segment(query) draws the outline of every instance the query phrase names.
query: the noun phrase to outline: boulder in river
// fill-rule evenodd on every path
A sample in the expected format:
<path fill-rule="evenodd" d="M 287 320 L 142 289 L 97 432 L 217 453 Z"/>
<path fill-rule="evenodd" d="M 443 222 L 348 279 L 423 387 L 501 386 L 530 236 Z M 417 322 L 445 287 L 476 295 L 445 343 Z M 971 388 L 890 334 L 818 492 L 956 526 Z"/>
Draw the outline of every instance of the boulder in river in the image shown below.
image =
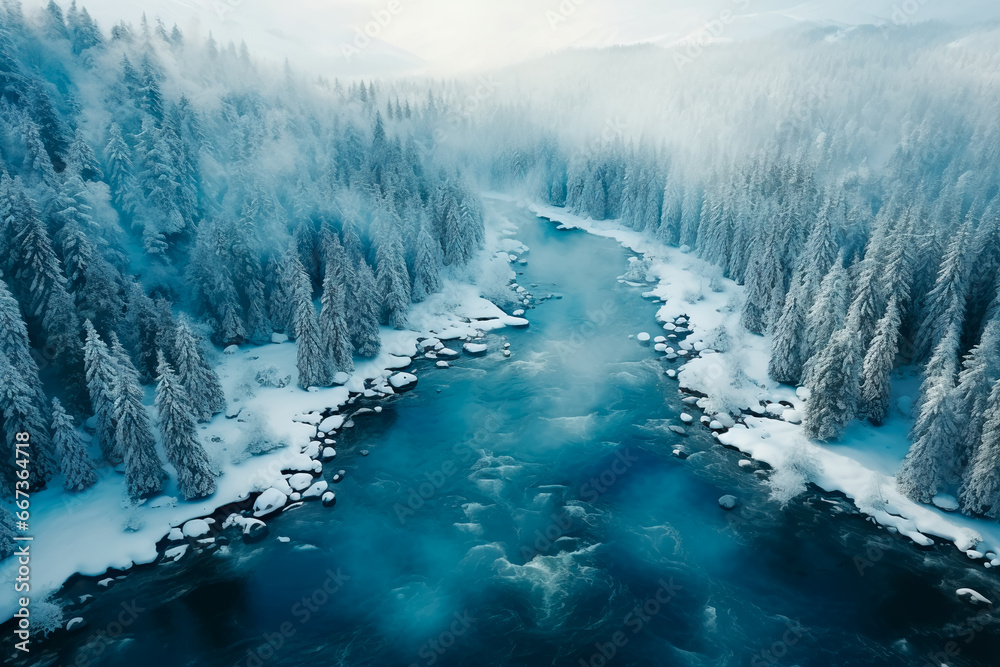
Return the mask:
<path fill-rule="evenodd" d="M 718 501 L 719 505 L 724 509 L 729 510 L 734 510 L 738 505 L 738 500 L 734 495 L 728 494 L 720 497 Z"/>

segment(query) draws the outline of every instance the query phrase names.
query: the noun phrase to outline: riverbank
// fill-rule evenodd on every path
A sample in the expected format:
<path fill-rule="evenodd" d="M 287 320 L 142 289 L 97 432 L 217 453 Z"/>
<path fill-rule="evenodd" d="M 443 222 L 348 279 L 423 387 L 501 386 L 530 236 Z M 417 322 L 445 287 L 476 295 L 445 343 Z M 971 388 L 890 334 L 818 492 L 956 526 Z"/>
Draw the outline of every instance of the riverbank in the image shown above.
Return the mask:
<path fill-rule="evenodd" d="M 382 350 L 376 358 L 359 361 L 352 375 L 341 377 L 339 386 L 302 389 L 297 386 L 296 345 L 277 335 L 272 344 L 227 348 L 219 354 L 216 366 L 227 400 L 227 410 L 199 428 L 199 436 L 219 477 L 214 495 L 195 501 L 184 501 L 172 477 L 162 493 L 134 507 L 127 499 L 124 475 L 109 466 L 100 467 L 98 483 L 83 493 L 71 494 L 62 490 L 60 477 L 31 497 L 31 600 L 40 601 L 56 591 L 75 574 L 94 577 L 157 561 L 166 538 L 168 558 L 181 559 L 188 545 L 207 538 L 208 518 L 219 509 L 236 502 L 251 501 L 271 489 L 279 489 L 285 498 L 273 512 L 259 512 L 260 517 L 286 510 L 310 496 L 288 484 L 293 475 L 306 474 L 315 482 L 323 481 L 323 462 L 335 462 L 336 432 L 351 425 L 349 406 L 359 397 L 378 400 L 412 388 L 417 375 L 402 372 L 418 357 L 446 359 L 479 354 L 487 333 L 510 326 L 525 327 L 527 319 L 511 316 L 481 296 L 478 286 L 449 278 L 439 293 L 411 308 L 407 330 L 381 329 Z M 487 262 L 501 245 L 512 263 L 527 249 L 504 241 L 502 230 L 494 231 L 482 259 Z M 18 609 L 18 597 L 10 586 L 0 596 L 0 619 L 9 620 Z M 0 580 L 14 581 L 19 566 L 15 557 L 0 562 Z M 153 420 L 152 387 L 147 387 L 146 406 Z M 341 415 L 326 421 L 323 416 Z"/>
<path fill-rule="evenodd" d="M 896 373 L 893 388 L 893 409 L 881 428 L 855 421 L 836 444 L 820 444 L 806 439 L 799 424 L 808 392 L 773 382 L 766 373 L 770 354 L 770 337 L 745 333 L 739 321 L 744 288 L 718 274 L 718 269 L 688 253 L 661 243 L 640 232 L 621 229 L 612 221 L 595 221 L 576 216 L 561 208 L 521 201 L 517 204 L 567 229 L 578 229 L 614 240 L 640 256 L 632 274 L 642 274 L 650 288 L 644 295 L 659 300 L 656 319 L 670 330 L 676 317 L 687 315 L 688 341 L 714 351 L 685 363 L 676 375 L 681 388 L 707 396 L 699 405 L 711 420 L 717 413 L 749 411 L 739 423 L 718 433 L 717 440 L 783 472 L 782 476 L 772 476 L 773 495 L 781 498 L 810 482 L 825 491 L 843 493 L 863 513 L 891 531 L 904 535 L 920 546 L 929 546 L 936 538 L 950 542 L 985 568 L 1000 566 L 1000 526 L 995 522 L 967 517 L 911 501 L 896 490 L 893 477 L 909 446 L 907 438 L 911 420 L 908 410 L 918 386 L 911 372 Z M 769 404 L 770 412 L 762 410 L 761 402 Z"/>

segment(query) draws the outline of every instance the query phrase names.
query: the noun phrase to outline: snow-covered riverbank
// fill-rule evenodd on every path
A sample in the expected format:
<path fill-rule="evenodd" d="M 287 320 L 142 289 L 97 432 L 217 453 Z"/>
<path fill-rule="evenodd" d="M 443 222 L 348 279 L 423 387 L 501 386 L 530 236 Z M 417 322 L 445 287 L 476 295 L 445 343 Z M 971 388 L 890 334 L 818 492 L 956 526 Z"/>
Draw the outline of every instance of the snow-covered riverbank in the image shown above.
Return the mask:
<path fill-rule="evenodd" d="M 158 544 L 167 535 L 173 540 L 167 557 L 181 558 L 190 539 L 198 538 L 199 521 L 191 531 L 180 530 L 186 522 L 208 516 L 224 506 L 274 488 L 293 493 L 287 480 L 296 472 L 306 472 L 317 481 L 322 480 L 322 462 L 332 456 L 316 445 L 321 413 L 338 412 L 349 415 L 346 404 L 358 395 L 376 399 L 411 387 L 414 379 L 401 372 L 419 355 L 432 358 L 442 352 L 424 351 L 422 342 L 432 338 L 449 345 L 457 357 L 466 341 L 480 341 L 486 333 L 509 326 L 524 327 L 529 321 L 509 315 L 481 296 L 479 287 L 449 279 L 440 292 L 410 310 L 408 330 L 381 329 L 382 350 L 377 357 L 361 362 L 341 386 L 301 390 L 297 385 L 296 346 L 288 342 L 226 349 L 216 367 L 230 407 L 202 426 L 199 435 L 214 466 L 221 472 L 214 495 L 195 501 L 184 501 L 172 478 L 163 493 L 134 508 L 127 500 L 124 476 L 105 466 L 98 483 L 80 495 L 63 492 L 59 478 L 31 498 L 31 600 L 42 600 L 75 574 L 99 577 L 110 569 L 127 570 L 137 564 L 148 564 L 159 558 Z M 9 619 L 17 609 L 17 598 L 11 587 L 0 598 L 0 618 Z M 18 565 L 15 557 L 0 562 L 0 578 L 14 581 Z M 350 423 L 345 419 L 331 420 L 322 440 L 335 440 L 335 431 Z M 252 456 L 257 447 L 271 450 Z"/>
<path fill-rule="evenodd" d="M 660 301 L 656 317 L 670 334 L 675 318 L 686 315 L 691 348 L 706 347 L 712 351 L 684 363 L 676 375 L 682 388 L 706 395 L 698 404 L 708 414 L 749 409 L 762 414 L 761 401 L 771 404 L 765 416 L 748 415 L 738 424 L 717 435 L 719 441 L 779 470 L 771 479 L 779 498 L 809 482 L 829 492 L 843 492 L 866 516 L 922 545 L 932 544 L 934 537 L 949 541 L 985 567 L 1000 566 L 1000 526 L 996 522 L 971 518 L 911 501 L 896 490 L 893 477 L 909 446 L 907 435 L 911 422 L 907 412 L 918 387 L 912 377 L 897 375 L 894 384 L 894 408 L 881 428 L 860 422 L 853 423 L 839 442 L 821 445 L 806 438 L 799 424 L 808 392 L 773 382 L 767 374 L 771 337 L 745 333 L 739 321 L 744 288 L 721 276 L 719 270 L 689 253 L 653 240 L 643 233 L 619 228 L 615 221 L 596 221 L 576 216 L 561 208 L 519 201 L 536 215 L 566 227 L 613 239 L 642 257 L 626 277 L 631 281 L 638 276 L 652 286 L 647 295 Z"/>

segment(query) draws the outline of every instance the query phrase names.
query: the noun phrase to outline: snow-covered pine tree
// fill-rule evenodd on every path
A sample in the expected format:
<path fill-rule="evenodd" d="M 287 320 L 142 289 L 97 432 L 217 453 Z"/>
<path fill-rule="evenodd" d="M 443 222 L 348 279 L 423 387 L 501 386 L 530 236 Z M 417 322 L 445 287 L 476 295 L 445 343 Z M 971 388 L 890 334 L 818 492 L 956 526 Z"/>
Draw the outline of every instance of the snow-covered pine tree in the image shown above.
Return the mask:
<path fill-rule="evenodd" d="M 895 363 L 898 347 L 900 320 L 899 308 L 895 296 L 891 296 L 885 314 L 876 324 L 874 337 L 864 359 L 862 369 L 859 408 L 859 415 L 866 418 L 875 425 L 880 425 L 887 415 L 891 397 L 890 384 L 890 375 Z"/>
<path fill-rule="evenodd" d="M 811 383 L 812 371 L 818 360 L 819 353 L 827 347 L 834 333 L 843 326 L 850 301 L 850 279 L 841 254 L 823 279 L 815 301 L 809 311 L 806 321 L 806 359 L 803 380 L 807 385 Z"/>
<path fill-rule="evenodd" d="M 104 176 L 99 163 L 91 147 L 78 129 L 75 133 L 74 138 L 69 147 L 67 158 L 68 165 L 85 181 L 102 181 Z"/>
<path fill-rule="evenodd" d="M 5 506 L 0 506 L 0 562 L 13 554 L 16 547 L 19 543 L 14 539 L 17 534 L 15 531 L 15 518 L 11 511 Z"/>
<path fill-rule="evenodd" d="M 835 440 L 840 437 L 844 429 L 856 416 L 859 388 L 858 384 L 862 353 L 857 340 L 857 315 L 851 312 L 842 328 L 834 334 L 827 345 L 816 357 L 810 385 L 811 397 L 806 404 L 803 428 L 808 437 L 823 441 Z"/>
<path fill-rule="evenodd" d="M 312 298 L 312 283 L 300 261 L 296 256 L 293 260 L 296 275 L 292 297 L 294 312 L 294 324 L 297 352 L 298 383 L 303 388 L 325 386 L 331 384 L 331 370 L 324 351 L 315 309 Z"/>
<path fill-rule="evenodd" d="M 4 354 L 35 397 L 35 401 L 38 406 L 44 405 L 46 399 L 39 376 L 39 370 L 30 343 L 28 331 L 17 302 L 8 290 L 6 283 L 0 280 L 0 354 Z"/>
<path fill-rule="evenodd" d="M 382 238 L 376 249 L 377 281 L 382 304 L 381 322 L 402 330 L 406 325 L 407 310 L 410 304 L 410 281 L 399 235 L 394 228 L 386 226 L 387 238 Z"/>
<path fill-rule="evenodd" d="M 55 397 L 52 401 L 52 424 L 53 442 L 60 461 L 60 468 L 63 478 L 64 488 L 73 492 L 82 491 L 96 484 L 97 478 L 93 464 L 81 437 L 74 424 L 72 419 L 66 412 L 59 401 Z"/>
<path fill-rule="evenodd" d="M 768 368 L 769 376 L 776 381 L 788 384 L 797 384 L 802 377 L 803 367 L 805 363 L 805 343 L 804 338 L 808 306 L 805 302 L 806 287 L 802 276 L 796 275 L 792 281 L 792 285 L 786 297 L 782 312 L 774 327 L 772 342 L 772 352 Z"/>
<path fill-rule="evenodd" d="M 209 421 L 213 415 L 222 412 L 226 406 L 225 396 L 218 376 L 207 362 L 201 349 L 199 340 L 194 333 L 185 317 L 181 317 L 177 325 L 173 347 L 173 358 L 175 362 L 177 378 L 186 391 L 192 413 L 198 421 Z"/>
<path fill-rule="evenodd" d="M 185 499 L 189 500 L 210 495 L 216 491 L 215 476 L 206 453 L 196 435 L 195 419 L 191 411 L 187 392 L 161 352 L 158 358 L 158 375 L 155 400 L 167 461 L 176 469 L 178 486 Z"/>
<path fill-rule="evenodd" d="M 913 443 L 896 476 L 897 487 L 911 499 L 927 503 L 938 493 L 946 491 L 957 481 L 959 463 L 958 454 L 961 427 L 956 410 L 955 380 L 957 361 L 952 359 L 960 334 L 957 326 L 952 326 L 938 344 L 929 366 L 933 363 L 934 372 L 927 376 L 921 389 L 922 398 L 918 417 L 910 435 Z"/>
<path fill-rule="evenodd" d="M 130 215 L 135 211 L 136 203 L 134 187 L 133 166 L 130 148 L 123 138 L 121 128 L 117 123 L 113 122 L 108 129 L 108 141 L 104 150 L 104 156 L 108 174 L 108 183 L 111 189 L 112 201 L 119 211 L 126 215 Z"/>
<path fill-rule="evenodd" d="M 752 333 L 762 335 L 771 328 L 773 314 L 780 306 L 777 302 L 784 297 L 784 270 L 781 264 L 781 254 L 778 245 L 782 240 L 778 238 L 776 226 L 770 223 L 765 233 L 757 240 L 750 263 L 750 269 L 746 278 L 746 296 L 741 318 L 743 325 Z"/>
<path fill-rule="evenodd" d="M 116 444 L 114 413 L 115 396 L 118 379 L 118 369 L 115 361 L 109 352 L 106 344 L 100 337 L 90 321 L 85 321 L 86 339 L 84 347 L 84 355 L 87 386 L 95 418 L 95 434 L 105 458 L 112 464 L 122 463 L 123 458 Z"/>
<path fill-rule="evenodd" d="M 381 344 L 378 324 L 379 320 L 378 315 L 381 305 L 373 271 L 363 257 L 357 257 L 352 277 L 352 284 L 348 285 L 347 291 L 346 312 L 352 314 L 347 322 L 355 353 L 363 357 L 370 358 L 378 354 Z"/>
<path fill-rule="evenodd" d="M 345 315 L 345 288 L 341 281 L 342 272 L 339 261 L 336 261 L 332 255 L 328 255 L 321 299 L 321 310 L 318 323 L 325 357 L 330 367 L 331 377 L 338 372 L 350 373 L 354 369 L 353 358 L 353 346 L 351 342 Z"/>
<path fill-rule="evenodd" d="M 993 518 L 1000 518 L 1000 381 L 996 381 L 990 391 L 983 416 L 984 420 L 981 440 L 975 450 L 975 454 L 970 464 L 960 491 L 959 499 L 964 512 L 976 515 L 983 515 Z"/>
<path fill-rule="evenodd" d="M 30 454 L 32 488 L 42 489 L 58 470 L 45 417 L 37 401 L 37 395 L 28 382 L 24 381 L 6 355 L 0 353 L 0 416 L 2 416 L 5 447 L 2 458 L 5 462 L 14 461 L 19 432 L 30 434 L 31 449 Z M 13 488 L 15 467 L 12 463 L 4 466 L 3 477 L 10 483 L 8 488 Z"/>
<path fill-rule="evenodd" d="M 412 299 L 416 303 L 422 301 L 432 294 L 441 290 L 441 284 L 439 262 L 439 247 L 433 239 L 426 225 L 422 223 L 416 241 L 416 247 L 413 270 Z"/>
<path fill-rule="evenodd" d="M 975 455 L 976 449 L 984 436 L 983 432 L 991 387 L 1000 377 L 1000 297 L 997 297 L 991 309 L 994 315 L 987 323 L 977 344 L 964 359 L 962 369 L 958 376 L 955 399 L 961 429 L 959 465 L 964 467 Z"/>
<path fill-rule="evenodd" d="M 116 363 L 117 377 L 113 417 L 115 424 L 116 457 L 124 460 L 127 491 L 131 500 L 139 500 L 160 491 L 165 476 L 161 462 L 156 452 L 154 436 L 150 426 L 149 415 L 143 403 L 143 391 L 139 382 L 139 375 L 128 354 L 115 335 L 111 333 L 111 353 Z"/>
<path fill-rule="evenodd" d="M 916 359 L 922 359 L 926 357 L 953 326 L 960 326 L 964 318 L 966 299 L 969 293 L 971 268 L 968 263 L 972 255 L 969 245 L 971 234 L 970 222 L 966 222 L 956 229 L 942 260 L 934 286 L 926 297 L 922 320 L 915 343 Z"/>

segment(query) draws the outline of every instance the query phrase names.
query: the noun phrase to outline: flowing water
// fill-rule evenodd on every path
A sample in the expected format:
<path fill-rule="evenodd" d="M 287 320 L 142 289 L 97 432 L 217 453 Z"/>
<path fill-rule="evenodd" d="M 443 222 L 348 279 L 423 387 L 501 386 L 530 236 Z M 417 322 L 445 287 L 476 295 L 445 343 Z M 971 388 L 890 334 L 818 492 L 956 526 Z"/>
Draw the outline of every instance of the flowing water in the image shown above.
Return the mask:
<path fill-rule="evenodd" d="M 232 533 L 230 545 L 132 571 L 108 591 L 81 577 L 68 584 L 64 599 L 95 593 L 76 613 L 89 620 L 85 630 L 57 635 L 34 660 L 41 664 L 157 667 L 187 665 L 748 665 L 996 665 L 1000 641 L 983 614 L 954 597 L 955 588 L 969 585 L 994 598 L 991 575 L 977 571 L 949 544 L 923 551 L 863 520 L 844 499 L 811 491 L 783 510 L 769 500 L 758 475 L 737 465 L 739 453 L 721 447 L 699 426 L 683 438 L 666 428 L 683 409 L 675 382 L 664 375 L 667 363 L 627 335 L 656 329 L 655 305 L 615 278 L 625 270 L 627 254 L 612 241 L 563 230 L 512 206 L 496 204 L 520 227 L 519 238 L 532 248 L 517 280 L 537 295 L 557 295 L 529 311 L 530 329 L 495 334 L 487 357 L 459 359 L 452 369 L 435 369 L 430 361 L 417 361 L 418 388 L 384 404 L 382 414 L 361 419 L 338 439 L 338 459 L 324 471 L 347 470 L 335 509 L 312 503 L 270 521 L 270 537 L 246 546 Z M 725 492 L 739 496 L 741 507 L 726 513 L 716 502 Z M 671 454 L 680 443 L 696 454 L 685 461 Z M 511 344 L 511 359 L 499 353 L 504 340 Z"/>

